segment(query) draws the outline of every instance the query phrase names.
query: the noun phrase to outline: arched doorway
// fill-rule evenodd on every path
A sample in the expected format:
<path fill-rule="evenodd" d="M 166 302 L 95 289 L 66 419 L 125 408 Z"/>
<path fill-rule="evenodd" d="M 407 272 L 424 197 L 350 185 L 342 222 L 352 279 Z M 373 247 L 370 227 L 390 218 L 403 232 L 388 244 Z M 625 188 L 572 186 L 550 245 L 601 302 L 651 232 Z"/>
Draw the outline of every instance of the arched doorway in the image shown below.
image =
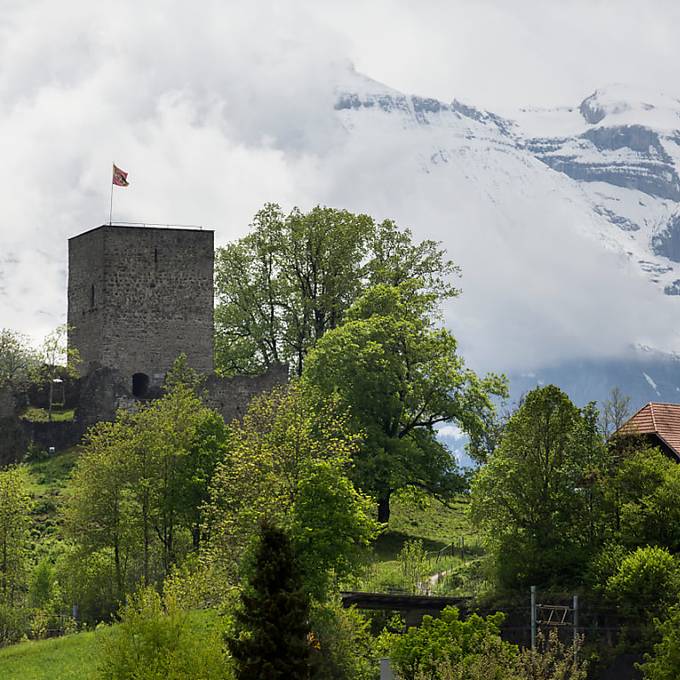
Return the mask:
<path fill-rule="evenodd" d="M 143 373 L 135 373 L 132 377 L 132 395 L 138 398 L 143 398 L 147 396 L 149 385 L 149 376 Z"/>

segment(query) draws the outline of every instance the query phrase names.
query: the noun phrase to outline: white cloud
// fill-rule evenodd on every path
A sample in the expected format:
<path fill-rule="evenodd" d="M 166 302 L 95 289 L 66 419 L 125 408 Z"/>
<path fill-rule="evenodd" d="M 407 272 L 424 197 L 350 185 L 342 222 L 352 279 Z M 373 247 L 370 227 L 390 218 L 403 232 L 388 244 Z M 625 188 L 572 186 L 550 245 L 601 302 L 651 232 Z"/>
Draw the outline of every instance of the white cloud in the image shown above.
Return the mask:
<path fill-rule="evenodd" d="M 438 435 L 445 438 L 450 439 L 456 440 L 465 439 L 466 437 L 465 433 L 458 426 L 454 425 L 446 425 L 438 429 Z"/>
<path fill-rule="evenodd" d="M 464 296 L 449 310 L 451 323 L 473 365 L 503 370 L 566 356 L 620 354 L 637 329 L 646 329 L 651 345 L 669 341 L 663 301 L 611 256 L 590 247 L 581 237 L 560 229 L 566 219 L 549 199 L 521 205 L 529 222 L 538 208 L 550 216 L 544 232 L 504 231 L 499 214 L 458 192 L 455 215 L 446 208 L 452 191 L 447 175 L 414 176 L 410 155 L 396 148 L 390 135 L 356 136 L 349 145 L 331 114 L 336 76 L 352 59 L 360 70 L 395 87 L 449 100 L 455 96 L 499 110 L 523 104 L 575 103 L 603 82 L 649 80 L 663 90 L 672 85 L 680 49 L 669 27 L 680 10 L 661 0 L 639 9 L 631 2 L 507 2 L 484 0 L 409 2 L 229 2 L 210 0 L 194 5 L 177 0 L 141 3 L 123 0 L 111 5 L 81 1 L 4 1 L 0 10 L 0 176 L 0 324 L 39 335 L 65 318 L 66 238 L 107 219 L 111 160 L 130 172 L 131 188 L 115 190 L 114 220 L 201 224 L 216 230 L 218 244 L 243 234 L 253 214 L 267 200 L 307 208 L 319 202 L 396 217 L 419 235 L 443 239 L 464 270 Z M 613 323 L 602 325 L 602 309 L 610 310 Z M 483 234 L 466 227 L 487 225 Z M 632 303 L 640 318 L 625 312 Z"/>

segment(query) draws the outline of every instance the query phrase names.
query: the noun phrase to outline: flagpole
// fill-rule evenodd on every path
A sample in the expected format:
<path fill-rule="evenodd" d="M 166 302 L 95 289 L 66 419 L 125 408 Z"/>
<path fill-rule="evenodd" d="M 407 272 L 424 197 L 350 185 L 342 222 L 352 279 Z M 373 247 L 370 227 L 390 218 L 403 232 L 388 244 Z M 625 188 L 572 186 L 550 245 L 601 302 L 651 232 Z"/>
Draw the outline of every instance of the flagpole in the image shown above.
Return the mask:
<path fill-rule="evenodd" d="M 112 222 L 112 211 L 113 191 L 113 178 L 111 181 L 111 185 L 110 206 L 110 211 L 109 226 L 111 226 Z"/>

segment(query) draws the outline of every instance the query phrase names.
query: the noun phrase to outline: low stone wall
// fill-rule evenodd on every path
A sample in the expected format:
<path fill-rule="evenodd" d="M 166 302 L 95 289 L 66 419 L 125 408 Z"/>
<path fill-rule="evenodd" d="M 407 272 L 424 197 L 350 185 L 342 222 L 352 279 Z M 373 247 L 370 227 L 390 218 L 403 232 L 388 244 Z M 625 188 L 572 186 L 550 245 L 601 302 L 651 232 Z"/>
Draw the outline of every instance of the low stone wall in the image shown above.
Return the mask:
<path fill-rule="evenodd" d="M 113 421 L 118 408 L 130 402 L 132 396 L 127 382 L 119 371 L 114 369 L 98 367 L 81 380 L 80 398 L 76 413 L 76 418 L 83 431 L 92 425 L 100 421 Z"/>
<path fill-rule="evenodd" d="M 0 392 L 0 467 L 23 460 L 30 444 L 45 449 L 52 447 L 60 451 L 78 444 L 89 427 L 100 421 L 114 421 L 118 408 L 133 408 L 136 402 L 129 389 L 127 382 L 118 370 L 98 367 L 81 380 L 75 421 L 63 422 L 31 422 L 19 419 L 16 413 L 16 404 L 12 394 Z M 229 378 L 222 378 L 212 375 L 207 378 L 205 385 L 204 400 L 207 405 L 220 413 L 227 422 L 243 417 L 252 398 L 277 386 L 288 383 L 288 366 L 276 364 L 261 376 L 237 376 Z"/>
<path fill-rule="evenodd" d="M 30 441 L 21 425 L 21 422 L 15 415 L 8 418 L 0 418 L 0 468 L 15 463 L 20 462 L 23 458 L 26 452 Z"/>
<path fill-rule="evenodd" d="M 257 395 L 270 390 L 277 385 L 282 385 L 288 383 L 288 366 L 279 364 L 271 367 L 265 374 L 257 376 L 236 376 L 228 378 L 222 378 L 212 374 L 205 383 L 205 395 L 204 399 L 207 405 L 220 413 L 227 423 L 235 419 L 242 419 L 252 398 Z"/>
<path fill-rule="evenodd" d="M 54 447 L 56 451 L 61 451 L 77 445 L 81 440 L 83 433 L 83 429 L 80 423 L 73 421 L 47 422 L 31 422 L 23 420 L 20 422 L 26 437 L 35 447 L 48 450 L 50 447 Z"/>
<path fill-rule="evenodd" d="M 4 388 L 6 389 L 0 389 L 0 419 L 10 418 L 14 416 L 16 411 L 16 400 L 13 393 L 10 389 Z"/>

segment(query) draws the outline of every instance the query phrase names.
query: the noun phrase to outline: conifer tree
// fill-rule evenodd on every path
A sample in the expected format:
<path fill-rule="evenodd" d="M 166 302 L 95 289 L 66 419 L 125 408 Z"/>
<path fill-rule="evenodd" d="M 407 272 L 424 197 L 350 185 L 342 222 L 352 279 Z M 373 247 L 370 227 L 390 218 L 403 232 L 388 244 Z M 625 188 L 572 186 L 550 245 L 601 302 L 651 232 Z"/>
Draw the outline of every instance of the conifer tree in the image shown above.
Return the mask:
<path fill-rule="evenodd" d="M 241 595 L 241 608 L 236 614 L 237 629 L 236 636 L 227 638 L 227 644 L 236 665 L 236 677 L 240 680 L 306 680 L 310 677 L 309 662 L 309 600 L 302 587 L 302 574 L 295 557 L 290 539 L 284 531 L 264 522 L 260 529 L 259 543 L 255 555 L 252 574 Z"/>

